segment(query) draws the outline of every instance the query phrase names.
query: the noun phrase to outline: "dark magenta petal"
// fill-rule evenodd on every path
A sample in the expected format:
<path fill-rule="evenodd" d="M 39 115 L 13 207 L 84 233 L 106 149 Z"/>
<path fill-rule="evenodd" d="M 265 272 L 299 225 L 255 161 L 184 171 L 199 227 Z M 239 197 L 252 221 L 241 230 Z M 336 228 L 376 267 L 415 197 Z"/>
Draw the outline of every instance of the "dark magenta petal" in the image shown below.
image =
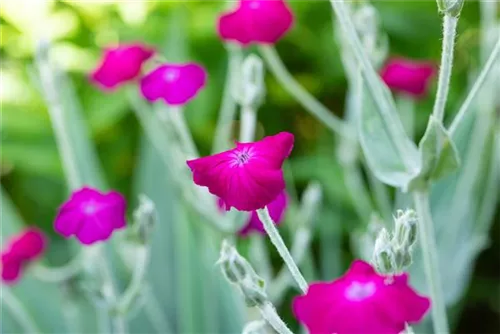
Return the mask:
<path fill-rule="evenodd" d="M 234 10 L 223 14 L 219 17 L 218 26 L 218 31 L 219 35 L 223 40 L 237 42 L 242 45 L 247 45 L 252 43 L 267 44 L 274 44 L 286 34 L 293 24 L 293 15 L 291 11 L 284 0 L 240 0 L 238 7 Z"/>
<path fill-rule="evenodd" d="M 46 238 L 44 234 L 38 229 L 34 227 L 29 227 L 20 234 L 17 239 L 13 243 L 11 247 L 11 251 L 24 260 L 31 260 L 35 259 L 41 255 L 44 251 L 46 247 Z"/>
<path fill-rule="evenodd" d="M 384 276 L 375 272 L 371 265 L 363 261 L 357 260 L 352 263 L 350 269 L 340 278 L 331 282 L 321 282 L 311 284 L 306 294 L 295 298 L 293 302 L 294 317 L 308 328 L 310 333 L 365 334 L 398 334 L 404 330 L 406 323 L 412 324 L 420 321 L 429 309 L 430 303 L 429 299 L 418 295 L 408 284 L 407 274 L 396 276 Z"/>
<path fill-rule="evenodd" d="M 426 61 L 415 61 L 399 58 L 394 58 L 389 61 L 381 71 L 381 77 L 388 87 L 394 91 L 401 92 L 416 98 L 423 98 L 428 92 L 431 80 L 436 74 L 436 68 L 433 63 Z"/>
<path fill-rule="evenodd" d="M 137 78 L 140 74 L 143 63 L 153 56 L 155 52 L 152 48 L 139 44 L 123 44 L 116 47 L 106 49 L 100 63 L 96 69 L 91 73 L 90 78 L 93 83 L 106 90 L 111 90 L 122 84 Z"/>
<path fill-rule="evenodd" d="M 10 258 L 8 254 L 2 254 L 1 259 L 1 268 L 0 266 L 2 282 L 9 285 L 16 283 L 20 279 L 21 275 L 22 263 L 21 261 Z"/>
<path fill-rule="evenodd" d="M 241 211 L 253 211 L 269 205 L 286 188 L 281 168 L 284 161 L 290 153 L 293 147 L 293 135 L 284 132 L 273 136 L 267 137 L 255 143 L 238 143 L 236 148 L 231 150 L 206 157 L 187 161 L 188 165 L 192 172 L 195 184 L 207 187 L 209 192 L 221 198 L 224 203 L 224 207 L 228 210 L 233 207 Z"/>
<path fill-rule="evenodd" d="M 205 69 L 199 65 L 192 62 L 187 64 L 165 64 L 160 66 L 142 78 L 140 84 L 140 88 L 143 95 L 147 100 L 153 102 L 159 99 L 163 99 L 168 105 L 184 105 L 196 96 L 199 91 L 205 86 L 207 77 Z"/>
<path fill-rule="evenodd" d="M 67 238 L 74 235 L 82 244 L 89 245 L 99 241 L 104 241 L 110 238 L 114 230 L 126 227 L 126 202 L 124 197 L 117 192 L 102 193 L 95 189 L 84 187 L 72 194 L 69 200 L 60 207 L 59 211 L 54 223 L 54 227 L 57 232 Z"/>

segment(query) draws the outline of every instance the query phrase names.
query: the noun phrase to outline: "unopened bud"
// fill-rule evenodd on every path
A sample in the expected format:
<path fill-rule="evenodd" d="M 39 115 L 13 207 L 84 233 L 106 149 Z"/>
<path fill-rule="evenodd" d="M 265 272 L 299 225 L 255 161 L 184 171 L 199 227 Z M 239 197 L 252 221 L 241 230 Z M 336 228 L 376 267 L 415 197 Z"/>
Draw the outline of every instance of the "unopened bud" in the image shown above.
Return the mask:
<path fill-rule="evenodd" d="M 417 216 L 414 210 L 409 209 L 405 211 L 398 210 L 395 218 L 395 241 L 400 248 L 408 249 L 415 243 L 417 236 Z"/>
<path fill-rule="evenodd" d="M 258 321 L 253 321 L 246 324 L 242 332 L 242 334 L 265 334 L 267 333 L 266 328 L 266 322 L 262 320 L 256 320 Z"/>
<path fill-rule="evenodd" d="M 396 263 L 393 250 L 393 246 L 391 242 L 391 237 L 388 231 L 384 228 L 380 231 L 375 243 L 373 255 L 373 262 L 375 266 L 380 273 L 392 273 L 396 267 Z"/>
<path fill-rule="evenodd" d="M 255 306 L 260 305 L 267 301 L 268 297 L 265 288 L 265 282 L 261 277 L 257 275 L 247 260 L 240 255 L 234 247 L 224 240 L 222 244 L 219 260 L 217 262 L 220 266 L 223 274 L 229 281 L 237 286 L 245 297 L 246 304 L 249 306 Z"/>
<path fill-rule="evenodd" d="M 239 103 L 241 105 L 249 108 L 255 110 L 262 104 L 265 94 L 264 71 L 264 66 L 262 60 L 256 54 L 251 54 L 243 61 L 241 73 L 241 81 L 239 87 L 240 92 L 235 92 L 235 98 Z"/>
<path fill-rule="evenodd" d="M 135 236 L 140 243 L 145 244 L 149 242 L 151 235 L 157 220 L 157 214 L 154 203 L 145 195 L 139 195 L 139 205 L 135 211 L 133 215 L 135 223 L 134 224 L 134 228 L 131 230 L 133 235 Z"/>
<path fill-rule="evenodd" d="M 445 14 L 450 16 L 457 17 L 459 16 L 463 7 L 465 0 L 437 0 L 437 3 L 439 11 Z"/>

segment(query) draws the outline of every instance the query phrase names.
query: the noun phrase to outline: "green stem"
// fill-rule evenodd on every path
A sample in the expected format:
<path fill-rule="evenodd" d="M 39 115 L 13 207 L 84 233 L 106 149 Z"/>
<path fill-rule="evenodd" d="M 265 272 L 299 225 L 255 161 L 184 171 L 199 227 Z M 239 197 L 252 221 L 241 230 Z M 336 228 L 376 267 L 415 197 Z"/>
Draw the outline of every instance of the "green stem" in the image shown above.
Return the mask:
<path fill-rule="evenodd" d="M 180 139 L 181 145 L 185 151 L 186 155 L 188 159 L 192 159 L 197 158 L 199 154 L 195 144 L 191 133 L 185 119 L 183 107 L 177 107 L 169 106 L 165 112 L 168 113 L 168 117 L 172 123 Z"/>
<path fill-rule="evenodd" d="M 257 115 L 256 111 L 249 107 L 243 106 L 241 111 L 240 128 L 239 141 L 243 143 L 248 143 L 254 141 L 255 132 L 257 120 Z"/>
<path fill-rule="evenodd" d="M 486 63 L 480 73 L 477 79 L 466 98 L 452 122 L 449 128 L 449 132 L 452 137 L 464 118 L 467 112 L 468 111 L 472 112 L 473 108 L 469 108 L 478 93 L 483 86 L 494 65 L 498 65 L 497 60 L 500 54 L 500 39 L 499 37 Z"/>
<path fill-rule="evenodd" d="M 231 45 L 227 45 L 228 51 L 228 69 L 223 93 L 223 97 L 215 132 L 212 153 L 217 153 L 229 148 L 229 145 L 231 133 L 231 126 L 235 116 L 237 105 L 232 93 L 233 90 L 238 78 L 238 73 L 242 60 L 242 53 L 239 47 Z"/>
<path fill-rule="evenodd" d="M 453 64 L 453 56 L 458 18 L 447 14 L 445 14 L 443 20 L 443 35 L 442 52 L 438 83 L 437 94 L 432 113 L 439 122 L 443 123 L 446 102 L 447 100 Z"/>
<path fill-rule="evenodd" d="M 24 306 L 10 290 L 8 287 L 3 286 L 0 295 L 1 304 L 5 305 L 10 312 L 13 317 L 22 328 L 25 333 L 40 333 L 42 332 L 38 327 L 33 319 Z"/>
<path fill-rule="evenodd" d="M 282 334 L 294 334 L 283 321 L 277 313 L 275 307 L 271 303 L 267 302 L 262 305 L 258 306 L 262 316 L 271 326 L 277 333 Z"/>
<path fill-rule="evenodd" d="M 442 287 L 442 283 L 439 270 L 438 256 L 438 252 L 429 201 L 429 195 L 427 191 L 415 191 L 413 196 L 418 217 L 418 222 L 420 241 L 424 264 L 427 283 L 430 289 L 430 295 L 432 302 L 431 310 L 434 329 L 434 333 L 445 334 L 449 333 L 449 329 L 446 312 L 446 307 L 443 295 Z"/>
<path fill-rule="evenodd" d="M 377 110 L 382 118 L 385 127 L 389 135 L 396 150 L 401 157 L 409 173 L 414 174 L 413 158 L 409 156 L 410 150 L 408 149 L 409 141 L 403 126 L 399 118 L 390 94 L 382 82 L 378 74 L 375 70 L 358 36 L 355 28 L 344 1 L 334 0 L 329 0 L 335 12 L 340 25 L 346 34 L 346 40 L 350 42 L 354 54 L 361 67 L 369 89 L 373 99 L 377 106 Z"/>
<path fill-rule="evenodd" d="M 274 48 L 270 46 L 259 46 L 259 50 L 270 69 L 283 87 L 286 90 L 307 110 L 315 117 L 319 120 L 332 131 L 346 137 L 355 137 L 355 131 L 348 126 L 340 119 L 336 116 L 327 108 L 319 102 L 298 83 L 288 71 Z"/>
<path fill-rule="evenodd" d="M 291 274 L 294 279 L 303 293 L 307 293 L 308 285 L 306 281 L 293 259 L 289 251 L 275 226 L 275 224 L 270 216 L 270 215 L 268 210 L 266 206 L 264 209 L 258 209 L 257 212 L 258 216 L 262 223 L 271 241 L 284 261 L 290 271 Z"/>
<path fill-rule="evenodd" d="M 35 264 L 31 269 L 33 273 L 39 280 L 47 282 L 62 282 L 67 280 L 79 273 L 83 268 L 81 254 L 76 256 L 66 264 L 60 267 L 48 267 L 40 263 Z"/>

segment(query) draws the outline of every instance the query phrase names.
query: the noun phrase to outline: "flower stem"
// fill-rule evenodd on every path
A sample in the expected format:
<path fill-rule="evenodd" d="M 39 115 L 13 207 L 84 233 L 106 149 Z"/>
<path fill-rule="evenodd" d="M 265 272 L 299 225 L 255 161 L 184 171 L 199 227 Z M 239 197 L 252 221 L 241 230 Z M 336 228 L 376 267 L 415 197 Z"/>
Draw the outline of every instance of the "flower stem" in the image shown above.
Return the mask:
<path fill-rule="evenodd" d="M 383 120 L 384 125 L 398 154 L 402 159 L 406 168 L 410 173 L 414 173 L 413 159 L 410 155 L 409 145 L 409 141 L 398 115 L 390 94 L 375 70 L 358 36 L 353 22 L 343 0 L 329 0 L 336 15 L 339 23 L 346 35 L 346 40 L 349 41 L 354 55 L 362 68 L 363 74 L 372 97 L 377 106 L 377 110 Z"/>
<path fill-rule="evenodd" d="M 273 244 L 289 269 L 292 276 L 297 283 L 302 292 L 307 293 L 308 285 L 305 279 L 298 268 L 285 244 L 278 231 L 275 226 L 275 224 L 270 216 L 268 209 L 266 208 L 257 210 L 258 217 L 262 221 L 263 225 Z"/>
<path fill-rule="evenodd" d="M 317 100 L 298 83 L 288 71 L 274 48 L 270 46 L 259 46 L 259 50 L 270 69 L 283 87 L 286 90 L 308 111 L 332 131 L 346 137 L 355 137 L 355 130 L 346 125 L 343 121 L 336 116 L 327 108 Z"/>
<path fill-rule="evenodd" d="M 413 196 L 418 216 L 418 223 L 420 240 L 427 282 L 430 289 L 432 304 L 431 310 L 434 329 L 434 333 L 445 334 L 449 333 L 445 302 L 444 300 L 438 262 L 438 252 L 431 213 L 429 203 L 429 196 L 428 191 L 415 191 Z"/>
<path fill-rule="evenodd" d="M 34 276 L 36 276 L 39 280 L 47 282 L 61 282 L 69 279 L 79 273 L 83 268 L 81 254 L 76 256 L 66 264 L 60 267 L 48 267 L 40 263 L 38 263 L 32 267 Z"/>
<path fill-rule="evenodd" d="M 228 52 L 228 70 L 225 83 L 221 107 L 216 127 L 212 153 L 218 153 L 228 148 L 231 134 L 231 125 L 235 117 L 237 105 L 232 93 L 233 90 L 238 78 L 238 71 L 242 61 L 242 53 L 239 47 L 227 44 Z"/>
<path fill-rule="evenodd" d="M 287 326 L 280 317 L 277 313 L 275 307 L 269 302 L 267 302 L 262 305 L 258 306 L 259 309 L 263 317 L 273 328 L 277 333 L 282 334 L 294 334 Z"/>
<path fill-rule="evenodd" d="M 0 296 L 1 304 L 6 306 L 12 316 L 17 322 L 21 327 L 25 333 L 41 333 L 41 331 L 38 327 L 33 319 L 24 306 L 10 290 L 8 287 L 2 286 L 2 290 Z M 3 313 L 3 307 L 2 310 Z"/>
<path fill-rule="evenodd" d="M 169 106 L 166 111 L 170 120 L 174 126 L 179 136 L 182 145 L 188 158 L 190 159 L 197 158 L 199 154 L 193 139 L 192 135 L 186 122 L 184 114 L 184 110 L 180 107 Z"/>
<path fill-rule="evenodd" d="M 255 132 L 257 119 L 257 115 L 256 111 L 247 106 L 243 106 L 241 112 L 240 126 L 240 130 L 239 141 L 243 143 L 248 143 L 254 141 Z"/>
<path fill-rule="evenodd" d="M 500 55 L 500 38 L 498 38 L 493 50 L 490 55 L 486 63 L 480 73 L 477 79 L 466 98 L 452 122 L 449 128 L 449 132 L 452 137 L 463 119 L 467 111 L 472 110 L 470 107 L 480 89 L 483 85 L 491 71 L 494 65 L 498 66 L 497 59 Z"/>
<path fill-rule="evenodd" d="M 458 18 L 447 14 L 445 14 L 443 20 L 443 35 L 442 52 L 436 99 L 434 105 L 432 114 L 442 123 L 444 117 L 445 107 L 448 95 L 453 62 L 453 56 Z"/>

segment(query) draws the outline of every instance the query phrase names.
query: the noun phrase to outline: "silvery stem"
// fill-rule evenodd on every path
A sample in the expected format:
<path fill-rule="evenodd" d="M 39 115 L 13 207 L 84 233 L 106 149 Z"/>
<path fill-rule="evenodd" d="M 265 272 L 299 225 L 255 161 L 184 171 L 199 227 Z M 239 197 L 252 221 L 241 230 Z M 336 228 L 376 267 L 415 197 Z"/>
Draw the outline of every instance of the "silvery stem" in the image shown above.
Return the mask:
<path fill-rule="evenodd" d="M 275 307 L 269 302 L 267 302 L 262 305 L 258 306 L 259 309 L 263 317 L 273 328 L 277 333 L 282 334 L 294 334 L 287 326 L 280 317 L 277 313 Z"/>
<path fill-rule="evenodd" d="M 257 210 L 257 214 L 263 225 L 271 241 L 275 247 L 289 269 L 292 276 L 297 283 L 299 287 L 302 291 L 302 293 L 306 293 L 308 288 L 307 282 L 301 273 L 279 233 L 276 228 L 275 224 L 270 216 L 268 209 L 266 208 Z"/>

